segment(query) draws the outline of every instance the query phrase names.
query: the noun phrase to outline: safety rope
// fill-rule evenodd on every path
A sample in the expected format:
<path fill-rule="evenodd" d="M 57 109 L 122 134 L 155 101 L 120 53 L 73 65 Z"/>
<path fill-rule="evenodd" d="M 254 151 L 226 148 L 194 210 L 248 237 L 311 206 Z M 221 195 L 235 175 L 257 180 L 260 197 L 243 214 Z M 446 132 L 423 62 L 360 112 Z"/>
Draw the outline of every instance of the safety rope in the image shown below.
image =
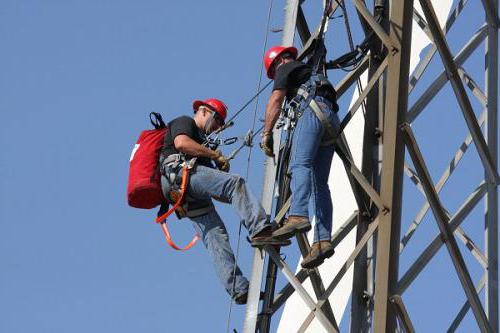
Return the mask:
<path fill-rule="evenodd" d="M 354 52 L 355 50 L 351 29 L 350 27 L 348 14 L 346 6 L 344 0 L 336 0 L 336 1 L 342 9 L 346 31 L 351 52 Z M 361 94 L 362 90 L 363 90 L 361 81 L 359 77 L 358 77 L 356 81 L 357 82 L 358 94 Z M 364 99 L 361 104 L 363 115 L 365 118 L 365 122 L 366 120 L 366 103 Z"/>
<path fill-rule="evenodd" d="M 229 124 L 243 111 L 257 98 L 259 97 L 261 93 L 265 91 L 271 84 L 273 81 L 271 80 L 265 85 L 253 96 L 228 120 L 227 123 L 229 123 Z M 225 126 L 226 128 L 229 126 Z"/>
<path fill-rule="evenodd" d="M 176 201 L 174 205 L 166 212 L 160 216 L 157 217 L 156 222 L 160 224 L 166 240 L 169 245 L 174 249 L 180 251 L 184 251 L 189 249 L 194 246 L 199 239 L 201 238 L 196 234 L 190 242 L 186 246 L 182 247 L 177 246 L 173 241 L 167 225 L 167 218 L 177 209 L 184 203 L 186 193 L 189 180 L 189 166 L 185 165 L 182 170 L 182 180 L 180 186 L 179 192 L 179 196 Z"/>
<path fill-rule="evenodd" d="M 237 116 L 255 99 L 255 105 L 252 126 L 252 130 L 248 132 L 247 137 L 244 144 L 248 143 L 249 148 L 247 161 L 245 181 L 248 182 L 249 172 L 253 146 L 251 143 L 257 133 L 254 134 L 260 95 L 273 81 L 269 81 L 261 90 L 261 86 L 263 74 L 263 61 L 261 63 L 259 78 L 257 88 L 257 93 L 251 98 L 249 102 L 242 107 L 230 120 L 231 121 Z M 262 58 L 264 57 L 267 47 L 271 17 L 273 4 L 273 0 L 270 0 L 267 21 L 264 45 L 263 47 Z M 240 252 L 242 224 L 240 220 L 235 261 L 233 269 L 233 278 L 235 274 Z M 226 329 L 226 333 L 228 333 L 231 320 L 233 302 L 232 298 L 230 302 Z M 234 295 L 236 279 L 233 279 L 231 294 Z M 239 153 L 239 149 L 232 154 L 233 158 Z M 262 125 L 258 132 L 259 132 L 263 129 Z"/>

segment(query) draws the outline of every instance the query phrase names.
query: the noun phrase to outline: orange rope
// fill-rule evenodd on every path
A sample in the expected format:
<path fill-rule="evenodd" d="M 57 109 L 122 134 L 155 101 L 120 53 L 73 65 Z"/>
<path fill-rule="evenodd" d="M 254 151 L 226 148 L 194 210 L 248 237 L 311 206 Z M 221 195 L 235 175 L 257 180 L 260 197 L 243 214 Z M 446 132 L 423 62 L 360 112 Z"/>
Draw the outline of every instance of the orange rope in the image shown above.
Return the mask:
<path fill-rule="evenodd" d="M 173 241 L 166 222 L 167 218 L 184 202 L 186 192 L 189 179 L 189 170 L 187 166 L 184 166 L 182 170 L 182 178 L 179 193 L 180 191 L 180 196 L 176 203 L 167 212 L 160 216 L 156 218 L 156 222 L 160 224 L 166 240 L 169 245 L 174 249 L 180 251 L 184 251 L 189 249 L 195 245 L 200 238 L 198 235 L 195 235 L 191 241 L 183 248 L 177 246 Z"/>

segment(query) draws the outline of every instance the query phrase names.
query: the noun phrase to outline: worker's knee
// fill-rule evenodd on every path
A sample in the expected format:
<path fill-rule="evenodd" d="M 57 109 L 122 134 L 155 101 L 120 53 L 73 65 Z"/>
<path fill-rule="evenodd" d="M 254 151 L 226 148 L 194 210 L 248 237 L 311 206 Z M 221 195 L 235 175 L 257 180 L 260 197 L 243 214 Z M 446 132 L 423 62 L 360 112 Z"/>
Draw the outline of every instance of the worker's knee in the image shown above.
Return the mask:
<path fill-rule="evenodd" d="M 231 176 L 230 182 L 232 186 L 232 187 L 236 188 L 240 188 L 245 186 L 245 179 L 239 175 L 235 174 L 234 174 L 232 175 Z"/>
<path fill-rule="evenodd" d="M 238 175 L 234 174 L 236 175 L 231 175 L 230 186 L 230 197 L 231 197 L 236 193 L 240 193 L 244 192 L 246 184 L 245 179 L 239 175 Z"/>
<path fill-rule="evenodd" d="M 216 243 L 220 242 L 221 241 L 228 241 L 229 237 L 226 228 L 222 225 L 219 225 L 215 226 L 209 230 L 209 238 L 215 242 Z"/>
<path fill-rule="evenodd" d="M 313 164 L 313 160 L 308 158 L 304 158 L 298 159 L 294 159 L 290 165 L 290 170 L 293 171 L 293 169 L 301 168 L 312 169 L 314 165 Z"/>

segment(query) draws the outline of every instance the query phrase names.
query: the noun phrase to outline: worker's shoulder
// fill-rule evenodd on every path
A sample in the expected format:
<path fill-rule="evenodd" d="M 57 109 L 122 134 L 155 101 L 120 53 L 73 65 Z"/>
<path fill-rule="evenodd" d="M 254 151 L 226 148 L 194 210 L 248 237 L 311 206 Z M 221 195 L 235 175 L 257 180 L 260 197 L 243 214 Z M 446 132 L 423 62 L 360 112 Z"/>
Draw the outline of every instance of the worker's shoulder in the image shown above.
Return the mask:
<path fill-rule="evenodd" d="M 185 115 L 172 119 L 170 122 L 170 124 L 191 124 L 195 123 L 193 118 L 189 116 Z"/>
<path fill-rule="evenodd" d="M 310 66 L 299 61 L 295 60 L 284 64 L 278 67 L 276 71 L 276 80 L 287 77 L 293 74 L 294 75 L 297 73 L 309 73 L 311 72 L 311 68 Z"/>
<path fill-rule="evenodd" d="M 289 62 L 282 65 L 281 67 L 286 71 L 292 71 L 298 68 L 302 68 L 305 69 L 310 68 L 310 66 L 300 61 L 296 60 Z"/>

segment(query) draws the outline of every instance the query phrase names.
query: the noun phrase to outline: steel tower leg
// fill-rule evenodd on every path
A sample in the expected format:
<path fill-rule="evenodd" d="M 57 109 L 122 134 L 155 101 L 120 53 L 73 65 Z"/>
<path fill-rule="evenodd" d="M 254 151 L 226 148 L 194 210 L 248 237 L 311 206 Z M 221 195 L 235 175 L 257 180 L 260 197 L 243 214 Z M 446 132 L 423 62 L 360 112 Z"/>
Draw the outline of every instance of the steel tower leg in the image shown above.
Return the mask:
<path fill-rule="evenodd" d="M 255 333 L 257 326 L 260 290 L 264 270 L 265 252 L 260 250 L 255 250 L 252 266 L 252 271 L 249 290 L 249 296 L 246 309 L 246 313 L 243 332 L 246 333 Z M 274 185 L 276 171 L 276 167 L 272 158 L 266 158 L 264 180 L 261 203 L 269 216 L 272 208 Z M 287 0 L 285 11 L 285 18 L 282 41 L 282 45 L 293 45 L 293 41 L 299 7 L 299 0 Z M 269 308 L 271 304 L 274 292 L 269 292 L 271 289 L 274 291 L 277 269 L 276 264 L 269 260 L 268 269 L 268 277 L 266 280 L 265 290 L 268 292 L 263 305 L 263 309 Z M 274 130 L 274 151 L 279 151 L 281 130 Z M 258 327 L 263 332 L 268 332 L 270 328 L 270 316 L 267 316 Z"/>
<path fill-rule="evenodd" d="M 413 8 L 413 1 L 391 1 L 389 11 L 389 35 L 392 40 L 399 41 L 400 50 L 389 50 L 389 59 L 386 80 L 386 91 L 392 92 L 386 95 L 383 132 L 383 151 L 381 183 L 381 197 L 389 211 L 381 215 L 377 241 L 374 317 L 374 333 L 381 333 L 394 332 L 396 327 L 396 317 L 393 307 L 389 305 L 389 297 L 396 294 L 398 278 L 399 250 L 400 235 L 403 173 L 404 161 L 404 146 L 400 129 L 400 125 L 404 122 L 408 104 L 408 84 Z"/>
<path fill-rule="evenodd" d="M 351 299 L 351 314 L 350 333 L 368 332 L 370 327 L 370 316 L 373 278 L 371 272 L 373 269 L 373 239 L 371 239 L 368 246 L 361 251 L 354 264 L 353 275 L 353 287 Z M 374 188 L 378 191 L 380 182 L 378 169 L 379 139 L 377 132 L 379 116 L 379 88 L 380 84 L 376 83 L 370 91 L 367 97 L 363 144 L 363 150 L 362 173 Z M 369 211 L 359 211 L 356 241 L 358 243 L 367 230 L 372 218 L 377 215 L 378 211 L 375 205 L 371 203 Z M 381 64 L 381 43 L 377 40 L 370 49 L 370 62 L 368 72 L 368 82 Z M 367 196 L 362 192 L 364 201 L 368 200 Z"/>
<path fill-rule="evenodd" d="M 487 191 L 485 205 L 485 250 L 488 261 L 488 265 L 486 274 L 485 311 L 491 326 L 494 332 L 499 332 L 498 281 L 498 187 L 490 182 L 487 182 Z M 489 9 L 494 13 L 488 13 L 488 6 L 485 6 L 486 14 L 488 25 L 488 35 L 486 43 L 486 80 L 485 84 L 487 99 L 487 110 L 486 137 L 490 154 L 496 167 L 498 167 L 498 120 L 497 116 L 498 108 L 498 28 L 497 24 L 498 10 L 498 0 L 491 0 Z"/>

